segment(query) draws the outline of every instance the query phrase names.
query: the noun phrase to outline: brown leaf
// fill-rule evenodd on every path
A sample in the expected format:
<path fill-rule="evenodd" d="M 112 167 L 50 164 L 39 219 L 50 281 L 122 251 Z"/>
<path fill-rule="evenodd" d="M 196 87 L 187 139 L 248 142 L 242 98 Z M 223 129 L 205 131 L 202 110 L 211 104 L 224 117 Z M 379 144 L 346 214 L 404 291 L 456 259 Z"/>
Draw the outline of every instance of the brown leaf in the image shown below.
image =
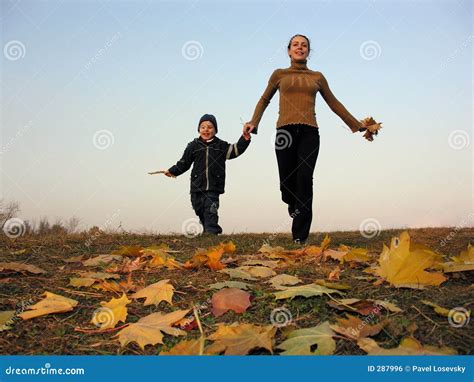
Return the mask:
<path fill-rule="evenodd" d="M 29 273 L 38 274 L 47 273 L 44 270 L 36 266 L 30 264 L 26 264 L 14 262 L 1 262 L 0 265 L 0 273 L 6 274 L 9 273 L 16 273 L 14 272 L 23 273 Z"/>
<path fill-rule="evenodd" d="M 357 345 L 369 355 L 456 355 L 457 351 L 451 348 L 447 347 L 424 346 L 413 337 L 408 337 L 403 339 L 397 348 L 387 349 L 381 348 L 373 339 L 367 338 L 358 339 Z"/>
<path fill-rule="evenodd" d="M 57 313 L 61 313 L 71 311 L 78 303 L 76 300 L 70 299 L 47 291 L 42 294 L 46 297 L 37 303 L 27 308 L 30 309 L 17 315 L 25 320 L 49 314 Z"/>
<path fill-rule="evenodd" d="M 330 325 L 331 329 L 340 334 L 350 339 L 356 340 L 362 338 L 372 336 L 377 334 L 388 324 L 388 320 L 383 321 L 383 322 L 371 325 L 370 323 L 355 316 L 346 314 L 345 318 L 337 318 L 337 324 Z"/>
<path fill-rule="evenodd" d="M 241 313 L 245 312 L 250 305 L 250 294 L 240 289 L 234 288 L 226 288 L 228 289 L 223 289 L 215 293 L 212 297 L 212 312 L 215 317 L 218 317 L 230 310 L 234 311 L 236 313 Z"/>

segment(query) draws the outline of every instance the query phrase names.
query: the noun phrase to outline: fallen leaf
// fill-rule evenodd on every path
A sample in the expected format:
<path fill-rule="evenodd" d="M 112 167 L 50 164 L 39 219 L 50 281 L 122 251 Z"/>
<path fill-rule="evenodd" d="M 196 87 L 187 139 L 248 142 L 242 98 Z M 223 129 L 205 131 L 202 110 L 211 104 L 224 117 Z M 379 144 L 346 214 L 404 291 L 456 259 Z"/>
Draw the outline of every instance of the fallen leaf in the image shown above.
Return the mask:
<path fill-rule="evenodd" d="M 61 313 L 71 311 L 78 303 L 76 300 L 70 299 L 47 291 L 42 294 L 46 297 L 37 303 L 27 308 L 30 309 L 17 315 L 25 320 L 45 315 L 56 313 Z"/>
<path fill-rule="evenodd" d="M 9 325 L 13 323 L 12 319 L 14 318 L 16 312 L 14 311 L 0 311 L 0 332 L 3 331 L 11 329 L 11 327 Z"/>
<path fill-rule="evenodd" d="M 224 282 L 216 283 L 209 285 L 209 288 L 213 289 L 232 288 L 244 289 L 248 289 L 250 285 L 246 283 L 237 281 L 226 281 Z"/>
<path fill-rule="evenodd" d="M 111 252 L 112 255 L 129 256 L 133 257 L 137 257 L 142 256 L 142 252 L 143 248 L 139 246 L 122 246 L 122 247 L 118 249 Z"/>
<path fill-rule="evenodd" d="M 46 273 L 44 270 L 36 266 L 30 264 L 26 264 L 14 262 L 1 262 L 0 265 L 0 273 L 12 273 L 16 272 L 21 273 L 26 273 L 26 272 L 35 274 L 39 274 Z"/>
<path fill-rule="evenodd" d="M 82 262 L 83 266 L 97 266 L 103 264 L 108 264 L 113 261 L 121 261 L 123 257 L 118 255 L 102 254 L 104 255 L 99 255 L 91 258 Z"/>
<path fill-rule="evenodd" d="M 276 347 L 285 351 L 280 354 L 282 355 L 329 355 L 333 354 L 336 348 L 336 343 L 332 337 L 336 334 L 331 329 L 328 321 L 327 321 L 320 324 L 315 327 L 295 330 L 289 333 L 287 339 Z M 314 345 L 318 345 L 316 351 L 311 351 L 311 349 Z"/>
<path fill-rule="evenodd" d="M 340 278 L 341 269 L 337 266 L 328 274 L 327 278 L 332 281 L 339 280 Z"/>
<path fill-rule="evenodd" d="M 250 294 L 246 292 L 236 288 L 226 288 L 228 289 L 223 289 L 213 294 L 212 299 L 212 314 L 216 317 L 218 317 L 230 310 L 234 311 L 236 313 L 241 313 L 245 312 L 250 305 Z"/>
<path fill-rule="evenodd" d="M 442 273 L 430 272 L 426 272 L 425 269 L 435 266 L 441 262 L 441 256 L 430 250 L 422 248 L 421 246 L 411 246 L 408 231 L 403 231 L 400 236 L 392 238 L 390 249 L 384 243 L 382 252 L 379 259 L 379 267 L 375 268 L 378 275 L 389 282 L 392 286 L 399 287 L 404 287 L 420 289 L 426 286 L 438 286 L 447 279 Z"/>
<path fill-rule="evenodd" d="M 247 355 L 252 349 L 263 348 L 272 353 L 272 345 L 274 336 L 276 332 L 277 328 L 271 325 L 263 326 L 259 326 L 252 324 L 239 324 L 235 323 L 230 325 L 219 324 L 217 331 L 207 338 L 210 340 L 215 342 L 206 349 L 206 353 L 211 354 L 219 354 L 223 352 L 226 355 Z"/>
<path fill-rule="evenodd" d="M 189 310 L 179 310 L 166 314 L 160 313 L 162 312 L 153 313 L 140 319 L 135 323 L 131 324 L 117 333 L 113 338 L 117 337 L 122 347 L 126 346 L 128 343 L 135 342 L 144 350 L 145 346 L 149 344 L 153 345 L 163 343 L 163 333 L 175 336 L 182 335 L 186 335 L 186 332 L 177 328 L 172 327 L 173 324 L 183 318 L 187 314 Z"/>
<path fill-rule="evenodd" d="M 364 320 L 364 321 L 359 318 L 355 316 L 346 314 L 346 318 L 337 318 L 337 323 L 330 326 L 332 330 L 350 339 L 356 340 L 358 339 L 376 335 L 390 322 L 386 320 L 376 324 L 370 324 Z"/>
<path fill-rule="evenodd" d="M 340 290 L 349 290 L 352 288 L 348 285 L 337 283 L 332 283 L 322 279 L 319 279 L 314 281 L 315 284 L 323 286 L 328 288 Z"/>
<path fill-rule="evenodd" d="M 91 322 L 102 329 L 114 328 L 118 322 L 125 322 L 127 315 L 127 310 L 126 305 L 131 302 L 124 293 L 120 299 L 113 298 L 108 302 L 101 302 L 102 308 L 95 310 L 92 318 Z"/>
<path fill-rule="evenodd" d="M 376 314 L 380 314 L 380 307 L 382 307 L 389 311 L 396 313 L 403 311 L 398 307 L 392 303 L 386 301 L 380 300 L 374 300 L 370 299 L 364 300 L 353 298 L 351 299 L 342 299 L 330 301 L 327 302 L 328 305 L 339 310 L 346 310 L 352 312 L 356 312 L 363 315 Z"/>
<path fill-rule="evenodd" d="M 82 262 L 84 257 L 84 255 L 77 255 L 79 256 L 70 257 L 62 260 L 65 262 L 68 263 Z"/>
<path fill-rule="evenodd" d="M 267 281 L 267 283 L 269 283 L 276 289 L 286 289 L 286 286 L 292 286 L 303 282 L 299 278 L 291 275 L 285 274 L 281 274 L 276 276 L 275 276 Z"/>
<path fill-rule="evenodd" d="M 252 281 L 257 280 L 253 277 L 247 272 L 241 269 L 233 268 L 235 269 L 230 268 L 232 269 L 224 269 L 220 271 L 220 272 L 228 274 L 231 278 L 237 278 Z"/>
<path fill-rule="evenodd" d="M 168 351 L 162 351 L 158 354 L 163 356 L 170 355 L 201 355 L 204 353 L 204 349 L 205 337 L 201 335 L 201 337 L 194 339 L 189 340 L 185 340 L 180 342 Z"/>
<path fill-rule="evenodd" d="M 285 289 L 274 293 L 277 300 L 280 299 L 293 298 L 298 296 L 307 297 L 316 296 L 320 296 L 324 294 L 329 295 L 333 293 L 342 294 L 342 292 L 324 287 L 316 284 L 307 284 L 307 285 L 288 287 Z"/>
<path fill-rule="evenodd" d="M 192 269 L 197 268 L 202 266 L 206 266 L 213 270 L 220 270 L 224 268 L 224 265 L 220 261 L 220 259 L 224 253 L 233 253 L 235 250 L 235 245 L 231 242 L 226 243 L 221 243 L 217 246 L 211 247 L 206 250 L 197 250 L 194 256 L 184 264 L 184 268 Z"/>
<path fill-rule="evenodd" d="M 251 276 L 261 278 L 265 278 L 273 276 L 277 275 L 275 274 L 277 273 L 270 268 L 262 266 L 243 266 L 235 268 L 237 270 L 241 270 L 250 274 Z"/>
<path fill-rule="evenodd" d="M 371 355 L 456 355 L 457 351 L 451 348 L 447 347 L 423 346 L 422 344 L 412 337 L 408 337 L 403 339 L 398 347 L 390 349 L 381 348 L 374 339 L 366 338 L 362 338 L 357 341 L 358 346 L 368 354 Z"/>
<path fill-rule="evenodd" d="M 169 282 L 171 280 L 166 279 L 150 285 L 140 290 L 130 297 L 134 299 L 145 298 L 144 306 L 154 304 L 156 307 L 161 301 L 165 301 L 172 305 L 172 300 L 174 288 Z"/>
<path fill-rule="evenodd" d="M 450 310 L 442 307 L 432 302 L 425 300 L 421 300 L 420 302 L 424 304 L 433 308 L 434 308 L 434 311 L 442 316 L 447 317 L 449 316 Z"/>

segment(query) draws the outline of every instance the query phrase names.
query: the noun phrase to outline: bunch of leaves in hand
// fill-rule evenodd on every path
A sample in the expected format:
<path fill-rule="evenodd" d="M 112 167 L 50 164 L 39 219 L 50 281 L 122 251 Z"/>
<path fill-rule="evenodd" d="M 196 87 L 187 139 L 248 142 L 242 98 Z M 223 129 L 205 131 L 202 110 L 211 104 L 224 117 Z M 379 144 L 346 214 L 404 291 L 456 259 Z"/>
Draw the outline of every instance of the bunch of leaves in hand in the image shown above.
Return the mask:
<path fill-rule="evenodd" d="M 378 123 L 371 117 L 364 118 L 361 122 L 365 129 L 364 138 L 368 140 L 369 141 L 373 141 L 373 136 L 378 134 L 379 129 L 383 126 L 381 126 L 382 122 Z"/>

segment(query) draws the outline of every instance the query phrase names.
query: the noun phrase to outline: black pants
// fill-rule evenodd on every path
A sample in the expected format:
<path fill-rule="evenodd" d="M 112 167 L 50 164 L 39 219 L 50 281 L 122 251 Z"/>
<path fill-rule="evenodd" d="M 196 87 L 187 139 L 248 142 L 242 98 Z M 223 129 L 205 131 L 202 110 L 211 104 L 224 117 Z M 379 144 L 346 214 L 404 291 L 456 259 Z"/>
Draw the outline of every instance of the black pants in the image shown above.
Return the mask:
<path fill-rule="evenodd" d="M 191 192 L 191 200 L 192 206 L 200 220 L 200 221 L 204 228 L 204 232 L 215 234 L 219 234 L 222 233 L 222 228 L 219 226 L 218 221 L 219 195 L 218 193 L 210 191 L 203 192 Z"/>
<path fill-rule="evenodd" d="M 293 239 L 306 240 L 309 234 L 312 218 L 313 184 L 313 174 L 319 152 L 320 142 L 319 129 L 311 126 L 299 124 L 300 125 L 289 125 L 278 128 L 275 143 L 275 150 L 278 163 L 281 193 L 283 202 L 288 203 L 288 211 L 293 218 L 292 229 Z"/>

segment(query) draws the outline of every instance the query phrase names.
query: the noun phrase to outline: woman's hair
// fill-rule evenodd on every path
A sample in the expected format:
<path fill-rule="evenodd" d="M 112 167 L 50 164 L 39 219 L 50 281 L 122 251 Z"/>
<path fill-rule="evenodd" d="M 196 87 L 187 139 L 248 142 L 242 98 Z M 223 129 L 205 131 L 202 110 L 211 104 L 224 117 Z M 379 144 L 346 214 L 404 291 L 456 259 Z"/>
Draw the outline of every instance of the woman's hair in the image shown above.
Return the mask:
<path fill-rule="evenodd" d="M 290 49 L 292 41 L 295 37 L 299 36 L 305 38 L 307 42 L 308 46 L 308 51 L 311 51 L 310 46 L 310 42 L 309 38 L 304 35 L 300 34 L 295 34 L 297 35 L 292 36 L 288 44 L 288 49 Z"/>

